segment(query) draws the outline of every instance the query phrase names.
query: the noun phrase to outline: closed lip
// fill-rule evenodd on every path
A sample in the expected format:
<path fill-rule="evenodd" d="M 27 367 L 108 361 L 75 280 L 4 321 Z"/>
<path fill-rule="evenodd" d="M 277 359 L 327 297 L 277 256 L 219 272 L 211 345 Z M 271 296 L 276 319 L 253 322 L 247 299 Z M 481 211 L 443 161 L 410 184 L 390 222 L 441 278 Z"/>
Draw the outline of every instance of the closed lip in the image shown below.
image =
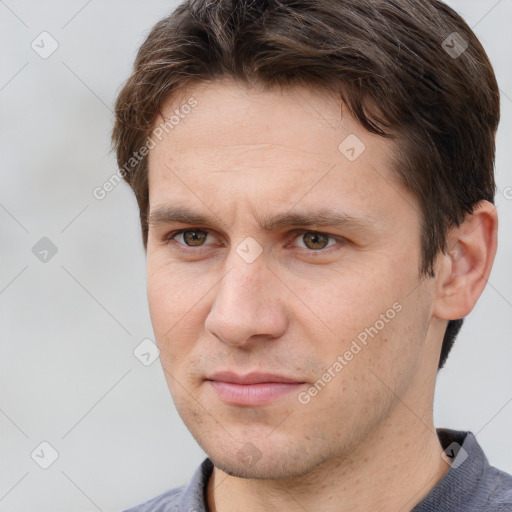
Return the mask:
<path fill-rule="evenodd" d="M 303 383 L 303 381 L 278 375 L 267 373 L 255 372 L 244 375 L 239 375 L 230 371 L 224 371 L 222 372 L 217 372 L 206 378 L 206 380 L 249 385 L 249 384 L 268 383 L 292 383 L 296 384 Z"/>

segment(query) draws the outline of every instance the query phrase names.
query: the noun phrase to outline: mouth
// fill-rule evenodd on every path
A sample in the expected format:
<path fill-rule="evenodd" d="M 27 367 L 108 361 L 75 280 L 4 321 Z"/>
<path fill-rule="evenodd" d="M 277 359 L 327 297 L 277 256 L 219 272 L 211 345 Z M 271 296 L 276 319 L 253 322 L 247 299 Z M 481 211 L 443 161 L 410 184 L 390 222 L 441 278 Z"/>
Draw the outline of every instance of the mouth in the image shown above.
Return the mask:
<path fill-rule="evenodd" d="M 299 387 L 305 384 L 305 382 L 279 375 L 264 373 L 252 373 L 244 375 L 238 375 L 232 372 L 218 372 L 207 378 L 206 381 L 220 400 L 231 405 L 246 406 L 255 406 L 267 404 L 285 396 L 294 391 L 297 391 Z"/>

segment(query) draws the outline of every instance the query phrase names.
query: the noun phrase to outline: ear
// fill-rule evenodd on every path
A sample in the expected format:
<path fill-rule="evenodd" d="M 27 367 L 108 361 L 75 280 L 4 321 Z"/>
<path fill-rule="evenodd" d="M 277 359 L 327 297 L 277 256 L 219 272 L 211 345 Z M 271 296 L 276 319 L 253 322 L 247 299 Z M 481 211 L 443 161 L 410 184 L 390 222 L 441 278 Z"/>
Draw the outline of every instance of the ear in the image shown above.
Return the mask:
<path fill-rule="evenodd" d="M 436 291 L 436 295 L 433 305 L 433 315 L 441 319 L 450 320 L 462 318 L 471 312 L 484 289 L 492 269 L 497 247 L 497 238 L 498 220 L 496 208 L 492 203 L 482 200 L 476 206 L 473 213 L 467 217 L 460 227 L 451 229 L 447 236 L 447 253 L 439 255 Z"/>

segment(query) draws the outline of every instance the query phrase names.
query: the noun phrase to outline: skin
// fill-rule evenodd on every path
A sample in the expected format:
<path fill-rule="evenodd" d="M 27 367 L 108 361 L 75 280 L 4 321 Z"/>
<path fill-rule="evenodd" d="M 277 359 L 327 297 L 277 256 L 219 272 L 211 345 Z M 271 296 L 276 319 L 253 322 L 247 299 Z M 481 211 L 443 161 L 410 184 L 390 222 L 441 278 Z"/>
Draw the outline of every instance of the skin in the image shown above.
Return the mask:
<path fill-rule="evenodd" d="M 447 253 L 437 255 L 435 279 L 419 277 L 421 215 L 417 200 L 397 181 L 393 173 L 393 142 L 369 133 L 332 96 L 305 88 L 265 91 L 224 80 L 200 84 L 186 92 L 199 102 L 149 153 L 150 223 L 147 250 L 147 281 L 150 312 L 164 372 L 178 412 L 195 439 L 216 465 L 207 487 L 207 503 L 210 511 L 329 511 L 410 511 L 448 471 L 433 423 L 433 397 L 440 350 L 447 321 L 468 315 L 482 292 L 491 269 L 496 249 L 497 216 L 494 206 L 484 200 L 462 226 L 449 232 Z M 299 391 L 308 391 L 351 346 L 353 341 L 398 302 L 401 310 L 305 405 L 294 391 L 265 406 L 232 406 L 219 399 L 205 378 L 214 371 L 231 370 L 241 374 L 258 371 L 282 374 L 304 383 Z M 263 230 L 259 221 L 282 212 L 312 213 L 324 207 L 369 220 L 362 226 L 284 226 L 274 231 Z M 165 207 L 179 205 L 213 217 L 207 224 L 181 223 L 165 217 Z M 367 148 L 352 162 L 337 147 L 350 135 L 356 135 Z M 263 250 L 251 264 L 241 257 L 236 248 L 249 236 Z M 187 96 L 166 101 L 162 114 L 169 117 Z M 193 246 L 190 239 L 172 233 L 187 228 L 204 237 Z M 308 239 L 307 233 L 333 236 Z"/>

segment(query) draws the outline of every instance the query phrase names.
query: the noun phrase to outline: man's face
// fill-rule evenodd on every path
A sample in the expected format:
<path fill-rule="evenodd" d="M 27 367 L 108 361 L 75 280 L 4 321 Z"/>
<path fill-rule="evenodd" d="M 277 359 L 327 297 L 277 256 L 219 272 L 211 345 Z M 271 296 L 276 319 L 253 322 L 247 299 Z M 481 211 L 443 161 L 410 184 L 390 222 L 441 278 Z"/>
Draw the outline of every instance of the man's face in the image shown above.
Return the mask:
<path fill-rule="evenodd" d="M 151 317 L 167 381 L 180 416 L 202 448 L 222 471 L 244 477 L 273 478 L 301 475 L 333 457 L 344 456 L 388 420 L 400 398 L 418 401 L 416 375 L 424 363 L 432 308 L 431 283 L 419 279 L 420 243 L 420 215 L 417 201 L 396 179 L 392 171 L 392 142 L 366 132 L 333 98 L 300 87 L 283 93 L 244 89 L 227 80 L 197 87 L 190 93 L 198 102 L 149 152 L 150 225 L 147 249 L 148 294 Z M 247 387 L 211 383 L 215 373 L 229 371 L 241 377 L 258 371 L 289 378 L 299 384 L 263 385 Z M 295 214 L 310 218 L 333 212 L 349 219 L 339 224 L 269 224 L 274 217 Z M 212 219 L 204 223 L 172 221 L 170 213 L 177 207 Z M 169 118 L 182 102 L 170 101 L 162 111 Z"/>

